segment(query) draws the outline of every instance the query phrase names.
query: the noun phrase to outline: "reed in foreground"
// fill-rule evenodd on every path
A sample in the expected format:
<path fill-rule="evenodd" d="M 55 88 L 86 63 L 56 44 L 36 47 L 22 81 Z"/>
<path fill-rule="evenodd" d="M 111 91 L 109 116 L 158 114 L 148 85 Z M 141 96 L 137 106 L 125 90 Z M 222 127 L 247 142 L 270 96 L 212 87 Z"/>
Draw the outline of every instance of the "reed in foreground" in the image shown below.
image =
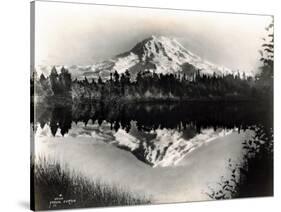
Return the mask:
<path fill-rule="evenodd" d="M 140 194 L 135 194 L 120 187 L 103 183 L 97 180 L 91 180 L 72 170 L 66 166 L 61 165 L 59 162 L 46 160 L 46 158 L 38 158 L 31 168 L 34 177 L 35 205 L 35 210 L 62 209 L 70 208 L 93 207 L 114 206 L 147 204 L 151 203 L 150 199 Z"/>

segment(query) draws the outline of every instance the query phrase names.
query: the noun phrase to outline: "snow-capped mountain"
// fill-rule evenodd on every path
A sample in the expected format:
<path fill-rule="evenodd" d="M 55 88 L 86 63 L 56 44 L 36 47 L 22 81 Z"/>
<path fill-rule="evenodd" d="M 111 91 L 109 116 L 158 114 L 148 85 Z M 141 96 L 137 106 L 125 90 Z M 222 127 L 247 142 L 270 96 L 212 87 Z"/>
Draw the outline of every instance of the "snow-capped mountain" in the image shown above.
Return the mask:
<path fill-rule="evenodd" d="M 134 75 L 136 73 L 142 70 L 148 70 L 159 74 L 178 73 L 182 73 L 191 74 L 197 70 L 201 70 L 201 73 L 212 74 L 215 72 L 219 75 L 230 73 L 233 72 L 229 69 L 215 65 L 207 61 L 202 59 L 198 56 L 185 49 L 181 44 L 174 39 L 161 36 L 152 36 L 144 40 L 139 43 L 129 51 L 117 56 L 113 59 L 99 63 L 93 66 L 93 68 L 96 72 L 100 73 L 104 71 L 108 71 L 110 72 L 115 70 L 119 73 L 124 73 L 128 69 L 130 73 Z"/>
<path fill-rule="evenodd" d="M 193 75 L 194 71 L 200 70 L 200 73 L 211 74 L 215 73 L 218 75 L 234 73 L 230 69 L 216 65 L 199 57 L 186 49 L 177 41 L 175 39 L 162 36 L 151 36 L 138 43 L 130 50 L 124 53 L 118 55 L 113 58 L 88 66 L 79 66 L 75 65 L 67 67 L 74 78 L 84 78 L 84 76 L 91 78 L 96 78 L 100 76 L 107 79 L 112 72 L 116 71 L 121 74 L 128 70 L 133 78 L 140 71 L 146 70 L 160 74 L 177 73 L 184 73 L 187 75 Z M 48 75 L 48 73 L 51 69 L 51 67 L 37 66 L 37 71 Z"/>

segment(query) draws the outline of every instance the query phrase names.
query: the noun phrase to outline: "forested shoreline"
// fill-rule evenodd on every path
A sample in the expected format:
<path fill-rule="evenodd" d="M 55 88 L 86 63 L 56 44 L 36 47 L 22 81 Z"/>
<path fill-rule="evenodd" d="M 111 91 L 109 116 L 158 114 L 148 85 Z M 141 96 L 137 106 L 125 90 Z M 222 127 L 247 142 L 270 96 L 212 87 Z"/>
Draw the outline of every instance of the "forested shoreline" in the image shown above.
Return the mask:
<path fill-rule="evenodd" d="M 147 71 L 139 72 L 135 81 L 131 80 L 129 71 L 128 70 L 120 75 L 116 71 L 110 74 L 110 78 L 104 81 L 100 76 L 97 80 L 93 79 L 89 80 L 86 76 L 83 80 L 72 80 L 71 75 L 67 69 L 62 67 L 59 74 L 54 66 L 49 76 L 41 74 L 39 78 L 35 74 L 31 80 L 35 87 L 35 95 L 45 99 L 52 98 L 52 100 L 57 99 L 70 99 L 76 102 L 94 101 L 115 102 L 125 101 L 128 102 L 172 101 L 219 101 L 217 100 L 233 101 L 258 100 L 268 98 L 272 89 L 272 83 L 268 83 L 261 77 L 246 77 L 245 73 L 241 74 L 239 72 L 235 75 L 218 76 L 214 73 L 212 76 L 201 74 L 199 69 L 193 76 L 189 76 L 178 74 L 158 74 Z"/>

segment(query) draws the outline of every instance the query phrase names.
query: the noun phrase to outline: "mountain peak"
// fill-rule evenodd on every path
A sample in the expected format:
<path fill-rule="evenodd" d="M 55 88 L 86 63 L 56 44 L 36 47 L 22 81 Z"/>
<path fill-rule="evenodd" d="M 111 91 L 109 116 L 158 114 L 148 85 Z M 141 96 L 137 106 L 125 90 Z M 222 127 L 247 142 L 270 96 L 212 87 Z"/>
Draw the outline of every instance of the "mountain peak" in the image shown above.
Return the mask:
<path fill-rule="evenodd" d="M 182 47 L 174 38 L 167 37 L 165 36 L 155 35 L 151 35 L 151 36 L 146 38 L 138 43 L 137 43 L 133 49 L 138 46 L 138 47 L 140 46 L 153 45 L 151 44 L 158 45 L 167 45 L 169 44 L 178 45 Z"/>
<path fill-rule="evenodd" d="M 158 35 L 151 35 L 138 43 L 130 50 L 124 53 L 115 56 L 114 58 L 97 63 L 87 67 L 72 67 L 73 73 L 77 73 L 75 76 L 83 78 L 86 76 L 90 78 L 97 78 L 99 75 L 103 78 L 109 78 L 111 72 L 117 71 L 120 74 L 124 73 L 127 69 L 130 73 L 133 80 L 140 71 L 148 71 L 160 74 L 184 74 L 191 77 L 199 70 L 203 74 L 212 75 L 214 72 L 216 75 L 233 74 L 231 70 L 221 66 L 216 65 L 199 57 L 188 50 L 183 46 L 174 38 Z"/>
<path fill-rule="evenodd" d="M 183 51 L 189 54 L 189 52 L 182 47 L 175 39 L 163 36 L 161 36 L 151 35 L 151 36 L 143 40 L 135 45 L 131 50 L 134 54 L 138 55 L 140 60 L 143 61 L 153 60 L 153 58 L 160 57 L 164 58 L 163 59 L 167 58 L 171 61 L 173 56 L 178 56 L 182 55 L 178 52 Z M 177 51 L 177 55 L 173 55 L 176 53 Z"/>
<path fill-rule="evenodd" d="M 183 46 L 174 38 L 164 36 L 160 35 L 152 35 L 138 43 L 130 50 L 128 56 L 129 54 L 134 61 L 138 60 L 132 56 L 132 54 L 136 55 L 143 67 L 150 69 L 154 69 L 154 72 L 166 74 L 167 73 L 184 73 L 188 75 L 192 75 L 196 70 L 200 70 L 201 72 L 206 74 L 211 75 L 215 72 L 217 75 L 230 74 L 233 72 L 230 69 L 213 64 L 211 62 L 204 60 L 200 57 L 193 53 L 188 50 Z"/>
<path fill-rule="evenodd" d="M 172 41 L 176 39 L 170 37 L 159 35 L 151 35 L 149 38 L 154 41 L 157 42 L 159 42 Z"/>

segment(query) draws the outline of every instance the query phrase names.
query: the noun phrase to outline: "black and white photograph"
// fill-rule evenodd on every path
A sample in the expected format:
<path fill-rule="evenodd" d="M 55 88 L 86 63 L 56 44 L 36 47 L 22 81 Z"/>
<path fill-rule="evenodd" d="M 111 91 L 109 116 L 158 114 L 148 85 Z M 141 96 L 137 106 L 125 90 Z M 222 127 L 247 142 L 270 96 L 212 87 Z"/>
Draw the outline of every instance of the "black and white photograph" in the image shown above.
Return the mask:
<path fill-rule="evenodd" d="M 30 165 L 30 192 L 32 210 L 51 210 L 96 207 L 161 204 L 233 199 L 255 197 L 273 197 L 274 183 L 273 95 L 274 67 L 274 15 L 217 12 L 162 8 L 105 5 L 99 4 L 42 1 L 31 2 L 31 37 L 30 96 L 30 124 L 31 142 Z"/>

